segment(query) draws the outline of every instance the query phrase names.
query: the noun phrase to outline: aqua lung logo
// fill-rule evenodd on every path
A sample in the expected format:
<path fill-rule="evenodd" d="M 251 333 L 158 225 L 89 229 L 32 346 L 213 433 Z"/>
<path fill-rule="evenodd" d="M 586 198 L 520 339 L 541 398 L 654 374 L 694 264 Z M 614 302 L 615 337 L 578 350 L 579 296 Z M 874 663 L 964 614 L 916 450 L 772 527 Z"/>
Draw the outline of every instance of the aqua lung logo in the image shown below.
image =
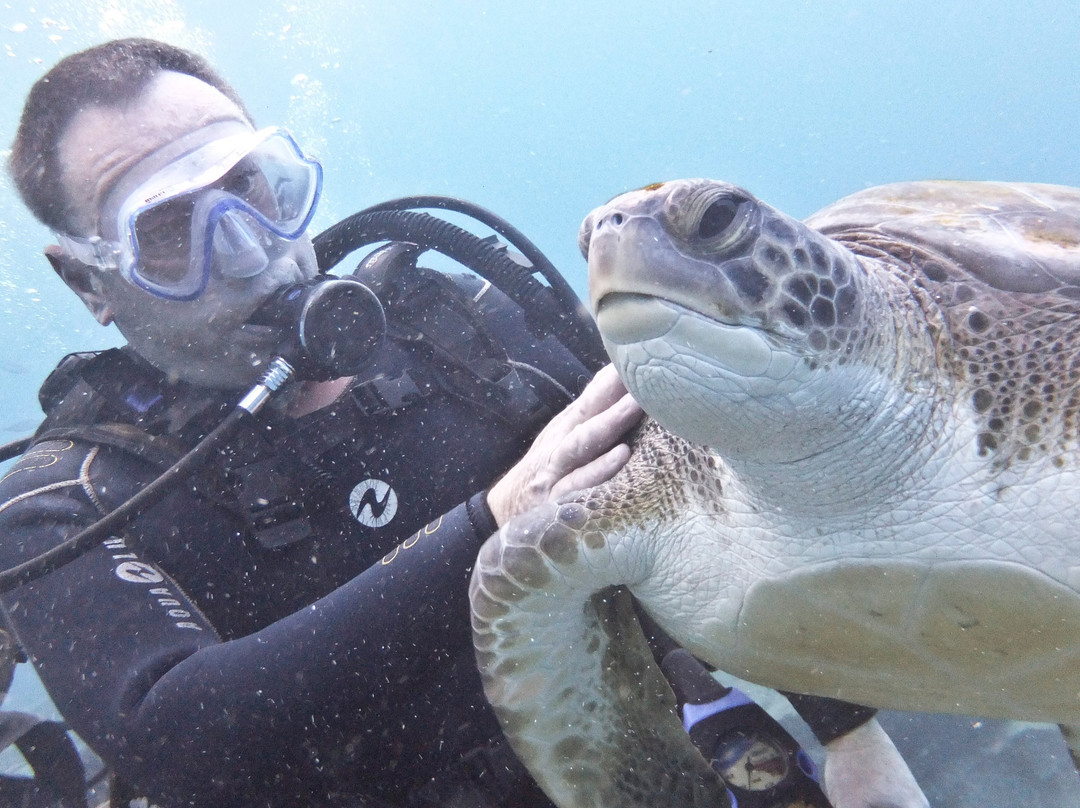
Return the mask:
<path fill-rule="evenodd" d="M 115 573 L 118 577 L 127 582 L 148 584 L 161 582 L 165 579 L 155 568 L 148 564 L 136 561 L 129 561 L 119 564 L 115 569 Z"/>
<path fill-rule="evenodd" d="M 379 480 L 367 478 L 354 487 L 349 496 L 350 509 L 356 520 L 367 527 L 378 528 L 386 525 L 395 517 L 397 510 L 397 495 L 388 483 Z"/>

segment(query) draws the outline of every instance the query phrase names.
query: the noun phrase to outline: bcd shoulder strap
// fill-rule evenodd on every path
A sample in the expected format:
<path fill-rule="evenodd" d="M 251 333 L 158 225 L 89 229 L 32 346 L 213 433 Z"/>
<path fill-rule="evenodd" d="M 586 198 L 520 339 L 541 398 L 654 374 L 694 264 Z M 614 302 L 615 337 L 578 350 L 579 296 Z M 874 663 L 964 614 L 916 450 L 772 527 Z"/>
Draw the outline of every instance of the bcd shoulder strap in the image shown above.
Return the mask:
<path fill-rule="evenodd" d="M 65 357 L 45 382 L 39 395 L 46 417 L 32 439 L 32 445 L 51 440 L 66 440 L 87 442 L 114 448 L 145 461 L 160 473 L 172 466 L 223 418 L 231 408 L 226 395 L 189 386 L 169 384 L 161 373 L 127 349 L 113 349 L 100 352 L 73 354 Z M 218 501 L 221 471 L 212 463 L 194 474 L 192 482 L 203 495 Z"/>
<path fill-rule="evenodd" d="M 389 260 L 378 260 L 378 252 L 358 267 L 355 275 L 379 297 L 387 317 L 387 337 L 409 350 L 414 361 L 399 373 L 388 375 L 377 374 L 353 386 L 352 395 L 363 412 L 370 415 L 395 409 L 436 393 L 446 393 L 466 400 L 495 418 L 517 424 L 548 418 L 553 414 L 539 395 L 523 380 L 503 345 L 489 331 L 476 300 L 491 288 L 486 281 L 469 288 L 471 277 L 453 276 L 415 265 L 416 254 L 409 245 L 393 244 Z"/>
<path fill-rule="evenodd" d="M 189 385 L 170 384 L 160 372 L 126 348 L 71 354 L 64 358 L 46 380 L 39 393 L 39 401 L 47 416 L 33 437 L 34 444 L 44 440 L 65 438 L 104 443 L 137 455 L 157 466 L 170 466 L 229 411 L 228 398 L 219 392 L 199 389 Z"/>

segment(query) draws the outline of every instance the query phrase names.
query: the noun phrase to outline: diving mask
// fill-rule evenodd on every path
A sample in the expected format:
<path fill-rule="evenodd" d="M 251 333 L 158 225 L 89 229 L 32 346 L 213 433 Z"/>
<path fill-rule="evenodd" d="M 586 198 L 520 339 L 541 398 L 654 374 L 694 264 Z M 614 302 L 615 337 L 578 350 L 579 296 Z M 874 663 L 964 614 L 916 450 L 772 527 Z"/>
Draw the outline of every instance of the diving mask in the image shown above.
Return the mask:
<path fill-rule="evenodd" d="M 88 265 L 118 270 L 126 280 L 156 296 L 172 300 L 192 300 L 203 294 L 212 272 L 224 278 L 246 278 L 259 274 L 306 231 L 321 191 L 322 169 L 318 162 L 305 156 L 289 133 L 277 127 L 254 131 L 241 121 L 221 121 L 199 129 L 158 150 L 131 168 L 107 195 L 101 216 L 101 235 L 87 238 L 57 233 L 58 242 L 68 254 Z"/>

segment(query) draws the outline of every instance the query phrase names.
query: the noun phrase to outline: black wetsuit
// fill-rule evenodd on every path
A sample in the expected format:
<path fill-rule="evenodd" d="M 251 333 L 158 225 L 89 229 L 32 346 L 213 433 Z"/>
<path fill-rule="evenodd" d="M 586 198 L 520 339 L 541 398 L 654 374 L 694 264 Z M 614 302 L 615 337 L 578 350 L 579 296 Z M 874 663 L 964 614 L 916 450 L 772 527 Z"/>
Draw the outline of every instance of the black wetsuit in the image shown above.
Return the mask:
<path fill-rule="evenodd" d="M 440 301 L 445 285 L 427 302 L 430 318 L 414 313 L 447 349 L 491 378 L 482 383 L 426 351 L 414 333 L 387 342 L 367 384 L 356 384 L 329 407 L 294 420 L 268 408 L 244 428 L 220 459 L 101 546 L 61 569 L 2 598 L 8 617 L 62 715 L 131 788 L 161 806 L 353 805 L 355 794 L 401 803 L 438 772 L 454 769 L 463 756 L 501 737 L 476 673 L 468 616 L 467 581 L 475 553 L 495 527 L 482 492 L 524 452 L 536 432 L 583 387 L 590 373 L 554 339 L 530 335 L 518 309 L 492 287 L 481 294 L 482 328 L 506 348 L 511 363 L 484 356 L 483 339 Z M 42 390 L 52 413 L 35 444 L 0 482 L 0 565 L 7 568 L 45 551 L 123 502 L 219 421 L 238 397 L 170 383 L 128 351 L 87 359 Z M 511 777 L 505 781 L 525 805 L 543 798 Z M 471 756 L 475 776 L 492 777 L 490 761 Z M 479 280 L 460 281 L 471 298 L 482 290 Z"/>

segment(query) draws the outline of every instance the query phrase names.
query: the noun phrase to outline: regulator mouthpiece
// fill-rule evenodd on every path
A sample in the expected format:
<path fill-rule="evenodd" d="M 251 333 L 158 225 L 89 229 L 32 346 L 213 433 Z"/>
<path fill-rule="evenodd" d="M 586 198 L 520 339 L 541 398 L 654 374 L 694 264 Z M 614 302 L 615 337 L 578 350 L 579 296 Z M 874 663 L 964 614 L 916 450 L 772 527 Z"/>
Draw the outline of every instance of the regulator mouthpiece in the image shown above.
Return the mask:
<path fill-rule="evenodd" d="M 252 324 L 279 326 L 288 334 L 277 352 L 292 365 L 301 379 L 320 381 L 354 375 L 371 361 L 386 332 L 386 321 L 381 303 L 371 290 L 356 278 L 323 278 L 286 286 L 272 295 L 250 318 Z"/>

